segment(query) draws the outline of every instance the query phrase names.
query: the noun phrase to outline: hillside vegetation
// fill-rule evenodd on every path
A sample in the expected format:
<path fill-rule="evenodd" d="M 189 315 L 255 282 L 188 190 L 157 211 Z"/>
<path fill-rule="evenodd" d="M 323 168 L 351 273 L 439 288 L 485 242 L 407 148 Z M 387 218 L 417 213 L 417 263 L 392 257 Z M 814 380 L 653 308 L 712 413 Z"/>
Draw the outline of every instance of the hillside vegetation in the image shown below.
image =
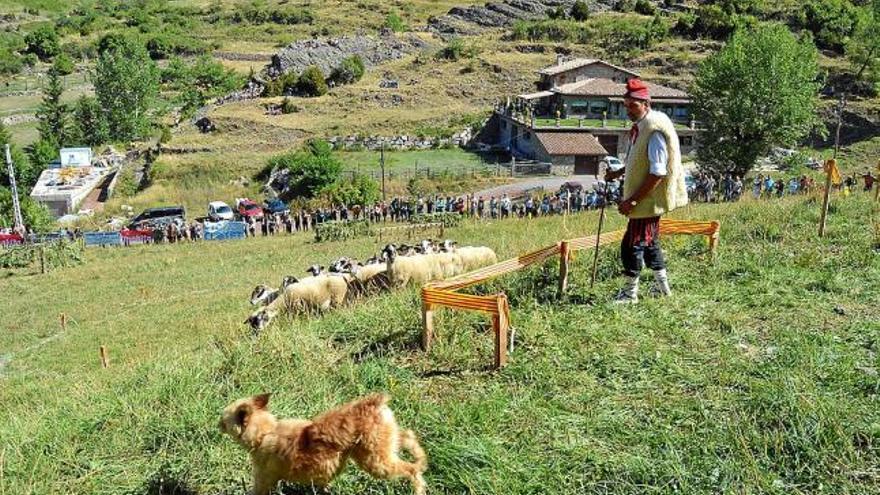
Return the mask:
<path fill-rule="evenodd" d="M 524 494 L 529 493 L 875 493 L 880 462 L 880 357 L 880 270 L 877 241 L 870 228 L 868 194 L 834 197 L 827 238 L 817 238 L 818 197 L 687 207 L 674 217 L 721 220 L 723 236 L 716 261 L 708 259 L 703 238 L 665 238 L 675 296 L 667 300 L 645 299 L 639 306 L 619 308 L 606 303 L 619 282 L 616 248 L 603 248 L 594 305 L 584 305 L 591 255 L 576 255 L 570 302 L 557 303 L 554 263 L 475 289 L 509 294 L 517 337 L 511 364 L 499 372 L 488 372 L 492 342 L 485 316 L 440 310 L 436 320 L 438 339 L 430 355 L 417 350 L 421 329 L 416 290 L 388 294 L 318 317 L 281 319 L 257 337 L 242 323 L 251 309 L 246 301 L 250 288 L 343 254 L 364 257 L 380 248 L 374 239 L 316 244 L 303 235 L 236 242 L 90 250 L 86 264 L 41 276 L 9 277 L 0 287 L 0 438 L 0 493 L 37 494 L 243 493 L 249 474 L 246 455 L 216 429 L 219 410 L 233 399 L 265 391 L 274 393 L 271 406 L 279 416 L 310 416 L 353 397 L 380 390 L 390 393 L 399 422 L 419 433 L 431 460 L 427 478 L 432 493 Z M 595 212 L 571 217 L 468 223 L 447 233 L 464 244 L 487 244 L 505 258 L 563 239 L 592 234 L 597 220 Z M 408 485 L 377 482 L 351 469 L 333 485 L 332 494 L 407 493 Z M 98 347 L 109 348 L 110 368 L 101 370 Z M 621 228 L 623 219 L 613 212 L 607 228 Z M 66 331 L 59 329 L 59 313 L 68 315 Z M 283 493 L 312 493 L 288 487 Z"/>

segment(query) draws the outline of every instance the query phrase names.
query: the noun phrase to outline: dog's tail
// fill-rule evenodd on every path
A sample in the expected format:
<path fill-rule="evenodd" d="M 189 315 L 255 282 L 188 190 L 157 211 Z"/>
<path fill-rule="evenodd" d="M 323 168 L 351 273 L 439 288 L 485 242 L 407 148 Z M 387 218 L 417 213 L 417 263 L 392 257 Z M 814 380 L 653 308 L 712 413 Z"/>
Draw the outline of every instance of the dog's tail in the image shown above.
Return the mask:
<path fill-rule="evenodd" d="M 378 409 L 383 407 L 387 405 L 390 400 L 390 396 L 380 393 L 376 393 L 368 396 L 358 401 L 360 406 L 367 408 L 374 408 Z"/>
<path fill-rule="evenodd" d="M 427 468 L 427 456 L 420 444 L 415 434 L 412 430 L 407 429 L 400 432 L 399 438 L 401 447 L 409 452 L 412 456 L 415 464 L 420 472 L 424 472 Z"/>

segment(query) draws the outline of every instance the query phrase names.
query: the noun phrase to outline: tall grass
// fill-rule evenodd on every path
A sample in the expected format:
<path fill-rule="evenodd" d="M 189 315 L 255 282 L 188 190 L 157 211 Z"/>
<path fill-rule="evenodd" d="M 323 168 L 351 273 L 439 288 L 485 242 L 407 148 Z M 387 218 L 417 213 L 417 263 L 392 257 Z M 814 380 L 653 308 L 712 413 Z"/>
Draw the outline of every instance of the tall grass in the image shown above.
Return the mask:
<path fill-rule="evenodd" d="M 620 309 L 607 303 L 618 283 L 616 250 L 603 249 L 596 291 L 587 291 L 590 253 L 575 256 L 570 300 L 556 302 L 554 263 L 474 289 L 509 293 L 517 338 L 510 366 L 498 372 L 489 371 L 492 341 L 485 316 L 441 310 L 436 318 L 437 341 L 430 355 L 419 351 L 419 303 L 416 290 L 395 292 L 316 318 L 283 318 L 256 338 L 244 326 L 249 288 L 342 254 L 366 257 L 379 243 L 366 239 L 318 244 L 299 236 L 235 242 L 90 251 L 85 265 L 38 276 L 8 276 L 0 288 L 0 493 L 37 494 L 244 493 L 249 471 L 246 454 L 216 431 L 217 413 L 230 400 L 263 391 L 274 392 L 271 407 L 281 416 L 310 416 L 363 393 L 389 391 L 400 423 L 417 431 L 431 457 L 427 480 L 433 493 L 877 493 L 880 423 L 877 345 L 880 340 L 880 271 L 868 221 L 868 195 L 835 198 L 826 239 L 815 238 L 819 204 L 813 197 L 686 208 L 675 217 L 722 220 L 722 241 L 716 261 L 708 259 L 702 238 L 665 238 L 675 296 Z M 467 224 L 448 231 L 463 244 L 488 244 L 504 258 L 565 238 L 594 233 L 596 214 Z M 357 470 L 349 470 L 333 485 L 333 494 L 408 493 L 408 485 L 373 481 Z M 98 346 L 109 347 L 111 367 L 100 369 Z M 607 228 L 621 228 L 623 219 L 612 213 Z M 57 318 L 63 311 L 70 321 L 63 332 Z"/>

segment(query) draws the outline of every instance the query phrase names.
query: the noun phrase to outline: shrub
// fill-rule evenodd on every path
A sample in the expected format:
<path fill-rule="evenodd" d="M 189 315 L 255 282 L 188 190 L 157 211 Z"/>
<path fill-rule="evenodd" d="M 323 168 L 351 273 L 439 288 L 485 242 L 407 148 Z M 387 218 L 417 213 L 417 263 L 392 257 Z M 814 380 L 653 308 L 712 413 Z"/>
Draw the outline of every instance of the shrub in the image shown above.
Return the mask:
<path fill-rule="evenodd" d="M 289 71 L 274 79 L 267 82 L 264 87 L 263 94 L 264 97 L 274 97 L 292 93 L 296 90 L 298 79 L 297 75 Z"/>
<path fill-rule="evenodd" d="M 350 239 L 369 236 L 373 235 L 371 223 L 366 220 L 356 220 L 358 221 L 336 222 L 325 222 L 320 224 L 315 227 L 315 242 L 321 242 L 334 241 Z"/>
<path fill-rule="evenodd" d="M 634 7 L 635 12 L 645 15 L 653 16 L 653 15 L 657 14 L 657 9 L 655 5 L 651 1 L 647 0 L 637 0 Z"/>
<path fill-rule="evenodd" d="M 208 51 L 208 46 L 203 42 L 193 37 L 172 31 L 164 31 L 154 34 L 147 40 L 146 47 L 151 58 L 156 59 L 166 59 L 173 55 L 194 55 L 203 54 Z"/>
<path fill-rule="evenodd" d="M 564 19 L 568 18 L 568 13 L 563 6 L 559 6 L 551 10 L 548 14 L 548 18 L 553 19 Z"/>
<path fill-rule="evenodd" d="M 365 65 L 362 58 L 358 55 L 352 55 L 344 60 L 339 67 L 335 68 L 331 74 L 330 78 L 336 85 L 351 84 L 356 82 L 362 78 L 365 72 Z"/>
<path fill-rule="evenodd" d="M 228 16 L 229 21 L 235 23 L 265 24 L 270 23 L 285 25 L 310 24 L 315 21 L 315 15 L 311 10 L 303 8 L 268 8 L 253 2 L 251 5 L 241 6 Z"/>
<path fill-rule="evenodd" d="M 299 112 L 299 108 L 286 96 L 282 101 L 280 107 L 282 114 L 286 114 L 295 113 Z"/>
<path fill-rule="evenodd" d="M 314 97 L 325 95 L 329 90 L 323 72 L 316 66 L 310 66 L 302 73 L 297 81 L 296 88 L 298 94 Z"/>
<path fill-rule="evenodd" d="M 341 162 L 332 155 L 330 145 L 324 141 L 311 140 L 304 150 L 275 156 L 268 160 L 266 168 L 270 170 L 275 169 L 279 170 L 286 169 L 289 175 L 285 196 L 290 197 L 302 196 L 308 198 L 313 198 L 321 191 L 335 183 L 339 180 L 342 167 Z"/>
<path fill-rule="evenodd" d="M 59 53 L 60 49 L 59 40 L 58 36 L 53 27 L 49 25 L 42 25 L 26 35 L 24 40 L 26 44 L 28 53 L 33 53 L 41 60 L 45 61 L 50 59 Z"/>
<path fill-rule="evenodd" d="M 404 22 L 399 15 L 395 12 L 390 12 L 387 16 L 385 20 L 385 27 L 395 32 L 402 32 L 407 30 L 408 28 Z"/>
<path fill-rule="evenodd" d="M 368 205 L 374 203 L 379 197 L 379 186 L 376 181 L 362 174 L 355 174 L 350 181 L 339 181 L 324 189 L 321 194 L 328 202 L 337 204 L 354 205 Z"/>
<path fill-rule="evenodd" d="M 74 64 L 72 59 L 65 53 L 59 53 L 56 57 L 53 64 L 53 68 L 58 74 L 62 76 L 71 74 L 74 70 Z"/>
<path fill-rule="evenodd" d="M 24 58 L 12 51 L 5 48 L 0 48 L 0 75 L 13 75 L 20 72 L 24 65 Z"/>
<path fill-rule="evenodd" d="M 590 11 L 588 5 L 582 0 L 577 0 L 573 5 L 571 9 L 570 14 L 571 18 L 577 21 L 583 21 L 587 20 L 590 16 Z"/>
<path fill-rule="evenodd" d="M 479 50 L 475 44 L 468 45 L 460 38 L 453 38 L 447 45 L 436 54 L 435 58 L 444 60 L 457 61 L 464 58 L 474 58 L 479 54 Z"/>
<path fill-rule="evenodd" d="M 849 39 L 856 29 L 858 18 L 858 10 L 849 0 L 808 0 L 798 12 L 794 19 L 794 26 L 809 30 L 814 34 L 817 46 L 838 51 L 842 51 Z"/>

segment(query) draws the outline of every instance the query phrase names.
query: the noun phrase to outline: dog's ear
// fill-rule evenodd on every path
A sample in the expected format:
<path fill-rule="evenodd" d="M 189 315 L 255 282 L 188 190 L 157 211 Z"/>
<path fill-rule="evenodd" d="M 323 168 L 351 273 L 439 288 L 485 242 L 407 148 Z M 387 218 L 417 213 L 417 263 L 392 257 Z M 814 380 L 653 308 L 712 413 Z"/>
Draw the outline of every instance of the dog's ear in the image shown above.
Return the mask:
<path fill-rule="evenodd" d="M 268 403 L 270 397 L 270 393 L 264 393 L 253 397 L 253 403 L 255 408 L 260 409 L 265 409 Z"/>
<path fill-rule="evenodd" d="M 246 428 L 250 413 L 251 413 L 251 407 L 247 404 L 241 404 L 236 411 L 236 424 L 238 428 L 238 434 L 240 435 L 242 431 Z"/>

